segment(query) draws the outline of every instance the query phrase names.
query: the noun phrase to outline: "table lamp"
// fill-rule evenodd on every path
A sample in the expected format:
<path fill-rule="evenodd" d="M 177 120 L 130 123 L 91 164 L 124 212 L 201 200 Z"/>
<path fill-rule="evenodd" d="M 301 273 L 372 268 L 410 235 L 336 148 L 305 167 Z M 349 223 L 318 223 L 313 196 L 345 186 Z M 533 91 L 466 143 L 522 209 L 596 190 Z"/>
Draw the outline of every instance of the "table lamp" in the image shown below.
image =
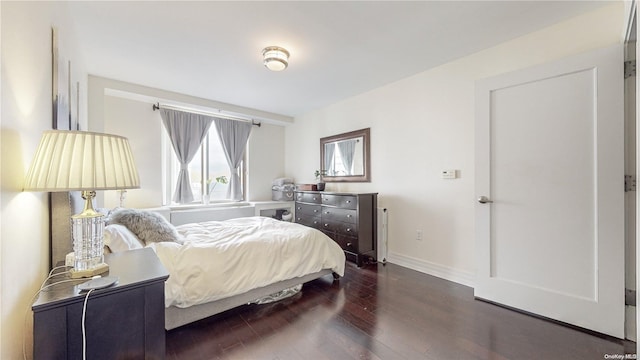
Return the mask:
<path fill-rule="evenodd" d="M 25 179 L 24 190 L 53 192 L 64 191 L 82 191 L 82 196 L 85 201 L 84 209 L 81 213 L 71 216 L 71 222 L 75 260 L 71 274 L 71 278 L 91 277 L 106 272 L 109 266 L 104 262 L 103 250 L 104 242 L 103 234 L 104 226 L 104 216 L 93 209 L 94 190 L 120 190 L 140 187 L 138 174 L 127 138 L 115 135 L 91 132 L 77 131 L 49 130 L 43 133 L 41 140 Z"/>

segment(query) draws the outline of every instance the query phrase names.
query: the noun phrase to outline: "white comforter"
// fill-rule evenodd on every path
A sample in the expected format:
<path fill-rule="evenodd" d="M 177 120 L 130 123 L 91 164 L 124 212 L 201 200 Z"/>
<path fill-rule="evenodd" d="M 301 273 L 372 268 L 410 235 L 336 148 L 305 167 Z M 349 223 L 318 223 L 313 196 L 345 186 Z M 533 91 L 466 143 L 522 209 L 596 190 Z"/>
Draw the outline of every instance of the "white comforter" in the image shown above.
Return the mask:
<path fill-rule="evenodd" d="M 208 302 L 235 295 L 280 281 L 298 277 L 325 269 L 330 269 L 341 276 L 344 276 L 345 256 L 341 248 L 332 240 L 320 231 L 298 224 L 280 221 L 264 217 L 250 217 L 221 221 L 214 221 L 177 226 L 179 233 L 185 237 L 185 243 L 181 245 L 176 243 L 166 242 L 150 244 L 170 274 L 165 286 L 165 306 L 185 307 Z"/>

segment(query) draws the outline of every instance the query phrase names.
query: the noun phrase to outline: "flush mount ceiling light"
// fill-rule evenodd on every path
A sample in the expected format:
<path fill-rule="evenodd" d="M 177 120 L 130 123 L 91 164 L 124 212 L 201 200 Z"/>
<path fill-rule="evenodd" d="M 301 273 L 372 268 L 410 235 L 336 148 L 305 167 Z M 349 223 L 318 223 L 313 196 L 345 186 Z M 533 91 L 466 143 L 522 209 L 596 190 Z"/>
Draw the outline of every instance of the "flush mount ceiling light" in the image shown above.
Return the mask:
<path fill-rule="evenodd" d="M 280 47 L 274 46 L 270 46 L 263 49 L 262 54 L 264 59 L 263 63 L 266 68 L 272 71 L 281 71 L 287 68 L 288 64 L 289 52 L 285 49 Z"/>

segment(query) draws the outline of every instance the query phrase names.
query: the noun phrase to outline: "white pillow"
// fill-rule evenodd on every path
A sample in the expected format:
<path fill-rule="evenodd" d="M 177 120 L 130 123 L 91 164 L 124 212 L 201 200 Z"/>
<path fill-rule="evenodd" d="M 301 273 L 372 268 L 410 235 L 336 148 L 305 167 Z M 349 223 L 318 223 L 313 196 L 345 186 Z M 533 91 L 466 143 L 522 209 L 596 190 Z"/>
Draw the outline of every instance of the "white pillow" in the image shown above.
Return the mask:
<path fill-rule="evenodd" d="M 143 248 L 144 247 L 142 243 L 126 226 L 118 224 L 110 224 L 104 228 L 104 244 L 113 252 L 120 252 L 130 250 Z"/>

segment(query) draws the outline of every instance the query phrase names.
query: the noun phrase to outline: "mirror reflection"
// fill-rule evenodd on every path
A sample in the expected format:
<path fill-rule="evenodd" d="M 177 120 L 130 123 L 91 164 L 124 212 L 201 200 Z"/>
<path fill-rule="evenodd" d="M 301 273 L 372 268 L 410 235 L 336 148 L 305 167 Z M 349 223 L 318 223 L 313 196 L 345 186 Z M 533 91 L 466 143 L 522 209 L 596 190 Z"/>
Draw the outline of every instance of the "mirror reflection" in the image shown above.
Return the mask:
<path fill-rule="evenodd" d="M 327 143 L 325 145 L 325 162 L 324 166 L 325 172 L 325 176 L 345 176 L 364 175 L 363 136 L 356 138 Z"/>
<path fill-rule="evenodd" d="M 326 182 L 370 182 L 370 128 L 364 129 L 336 135 L 322 138 L 320 140 L 322 180 Z"/>

